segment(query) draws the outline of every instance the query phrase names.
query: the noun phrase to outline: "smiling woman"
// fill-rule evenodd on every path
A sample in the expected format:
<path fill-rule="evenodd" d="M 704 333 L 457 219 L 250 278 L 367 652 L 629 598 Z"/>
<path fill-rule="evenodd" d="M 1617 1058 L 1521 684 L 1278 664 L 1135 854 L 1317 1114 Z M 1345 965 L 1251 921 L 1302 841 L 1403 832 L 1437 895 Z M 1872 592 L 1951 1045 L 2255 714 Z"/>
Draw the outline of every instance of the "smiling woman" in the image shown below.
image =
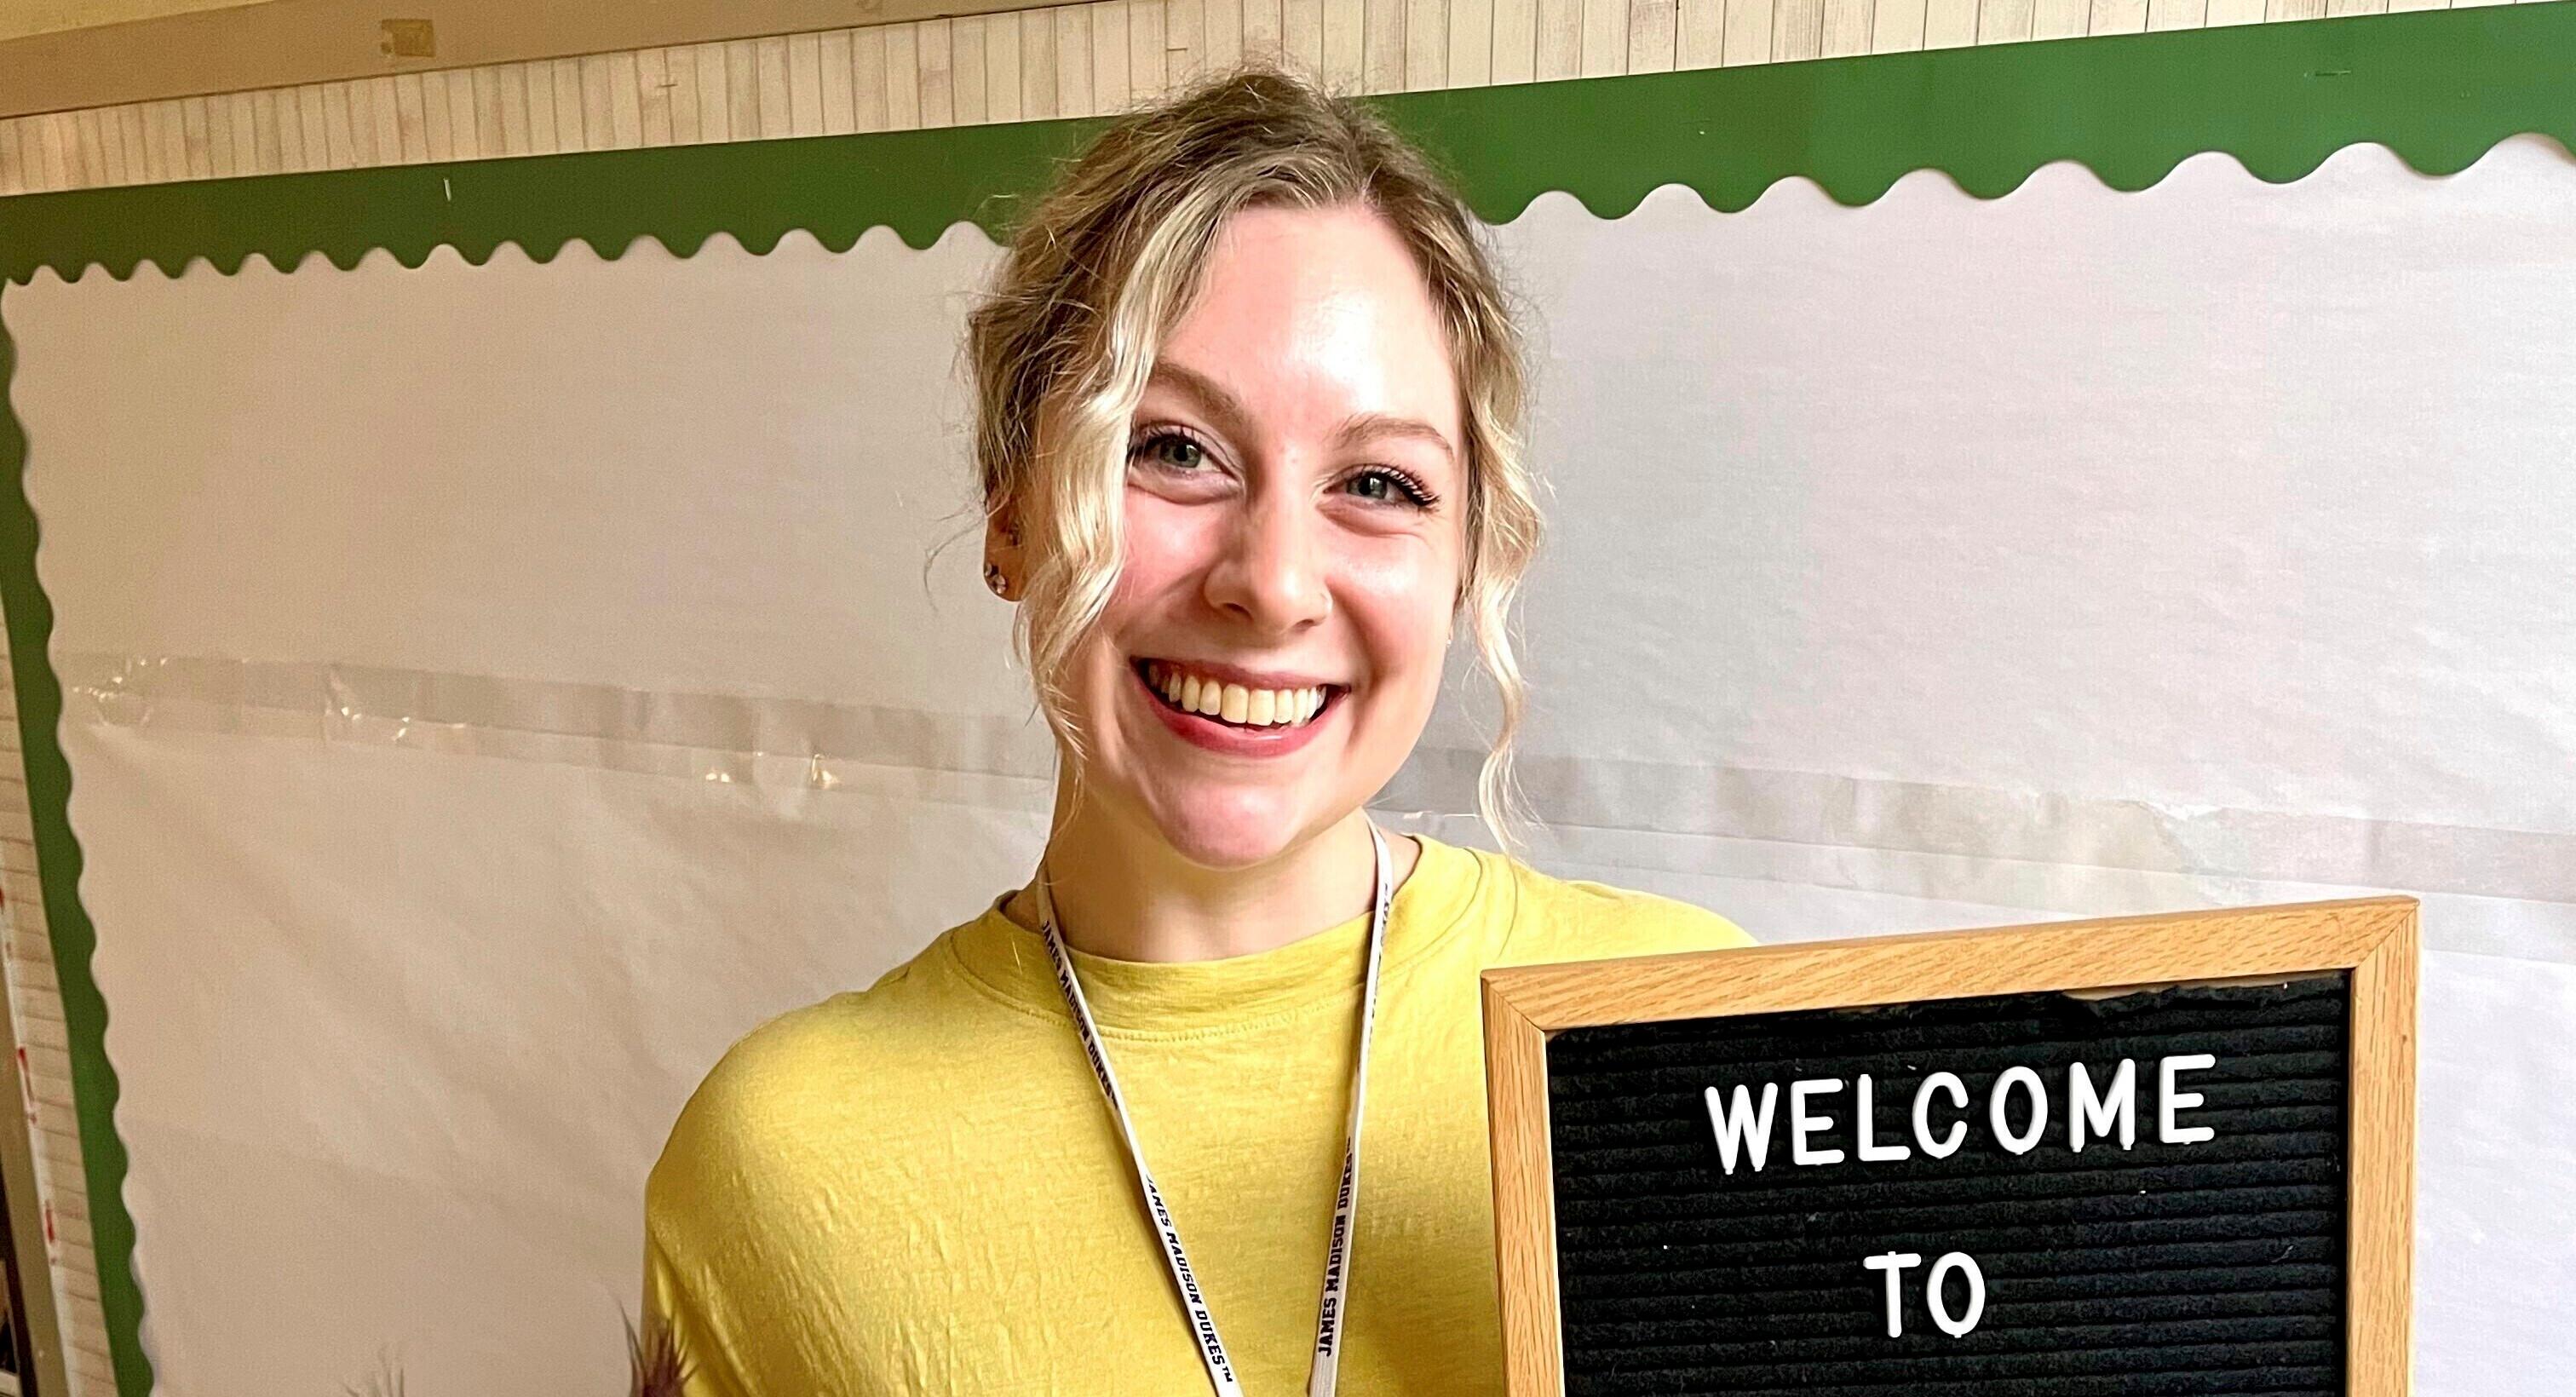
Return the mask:
<path fill-rule="evenodd" d="M 1033 878 L 872 986 L 781 1018 L 734 1046 L 683 1111 L 647 1190 L 647 1304 L 680 1342 L 691 1393 L 1142 1392 L 1481 1393 L 1502 1383 L 1477 992 L 1490 965 L 1741 945 L 1744 934 L 1719 916 L 1665 899 L 1543 876 L 1513 858 L 1379 832 L 1364 807 L 1408 758 L 1432 712 L 1453 630 L 1462 621 L 1504 701 L 1481 802 L 1500 844 L 1519 681 L 1505 618 L 1538 529 L 1520 448 L 1520 344 L 1476 223 L 1427 165 L 1363 107 L 1270 71 L 1243 71 L 1113 124 L 1030 213 L 970 326 L 989 586 L 1008 604 L 1061 760 L 1050 838 Z"/>

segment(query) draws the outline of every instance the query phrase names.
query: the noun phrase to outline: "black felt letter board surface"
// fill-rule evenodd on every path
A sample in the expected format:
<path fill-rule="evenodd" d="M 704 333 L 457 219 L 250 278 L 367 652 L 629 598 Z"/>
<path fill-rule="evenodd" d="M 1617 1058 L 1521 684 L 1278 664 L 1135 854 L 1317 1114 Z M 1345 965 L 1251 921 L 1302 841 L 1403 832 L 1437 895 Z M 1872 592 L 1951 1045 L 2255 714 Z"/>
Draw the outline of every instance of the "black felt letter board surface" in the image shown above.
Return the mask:
<path fill-rule="evenodd" d="M 2343 1378 L 2349 979 L 2340 973 L 2266 986 L 2191 987 L 2092 999 L 2054 992 L 1563 1030 L 1547 1043 L 1547 1065 L 1566 1389 L 1569 1394 L 1713 1393 L 1810 1397 L 2163 1397 L 2167 1394 L 2341 1394 Z M 2122 1149 L 2116 1081 L 2128 1060 L 2134 1145 Z M 1859 1078 L 1871 1079 L 1871 1159 L 1860 1159 Z M 1766 1087 L 1772 1088 L 1765 1157 L 1752 1158 Z M 2087 1130 L 2079 1153 L 2069 1133 L 2079 1113 Z M 1733 1124 L 1731 1173 L 1719 1144 Z"/>

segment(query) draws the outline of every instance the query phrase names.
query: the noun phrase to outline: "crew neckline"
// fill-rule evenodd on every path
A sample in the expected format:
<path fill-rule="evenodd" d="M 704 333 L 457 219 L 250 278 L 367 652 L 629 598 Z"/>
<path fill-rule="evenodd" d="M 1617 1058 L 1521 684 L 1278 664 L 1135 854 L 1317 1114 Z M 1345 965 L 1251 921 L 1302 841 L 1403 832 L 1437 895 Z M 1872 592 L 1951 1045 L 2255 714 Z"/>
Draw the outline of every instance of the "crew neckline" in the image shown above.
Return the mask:
<path fill-rule="evenodd" d="M 1365 978 L 1366 913 L 1273 949 L 1209 961 L 1149 962 L 1114 959 L 1067 947 L 1095 1023 L 1104 1034 L 1132 1038 L 1202 1037 L 1244 1031 L 1355 997 Z M 941 938 L 951 961 L 967 980 L 1014 1009 L 1067 1022 L 1071 1021 L 1044 941 L 1000 911 L 1008 893 L 994 900 L 981 915 Z M 1391 899 L 1381 974 L 1398 973 L 1434 950 L 1462 922 L 1484 879 L 1480 853 L 1416 835 L 1422 853 Z"/>

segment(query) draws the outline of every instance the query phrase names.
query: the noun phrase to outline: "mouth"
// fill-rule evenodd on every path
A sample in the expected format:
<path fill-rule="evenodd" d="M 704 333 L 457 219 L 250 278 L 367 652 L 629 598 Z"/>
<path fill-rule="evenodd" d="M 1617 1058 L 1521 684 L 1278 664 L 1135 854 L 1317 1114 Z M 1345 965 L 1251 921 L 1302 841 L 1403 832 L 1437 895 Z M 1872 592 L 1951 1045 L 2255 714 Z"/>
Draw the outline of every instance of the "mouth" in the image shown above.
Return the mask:
<path fill-rule="evenodd" d="M 1340 697 L 1348 692 L 1347 686 L 1326 684 L 1274 688 L 1243 684 L 1168 661 L 1138 659 L 1133 669 L 1152 697 L 1170 714 L 1187 716 L 1246 733 L 1290 731 L 1307 727 L 1333 708 Z"/>

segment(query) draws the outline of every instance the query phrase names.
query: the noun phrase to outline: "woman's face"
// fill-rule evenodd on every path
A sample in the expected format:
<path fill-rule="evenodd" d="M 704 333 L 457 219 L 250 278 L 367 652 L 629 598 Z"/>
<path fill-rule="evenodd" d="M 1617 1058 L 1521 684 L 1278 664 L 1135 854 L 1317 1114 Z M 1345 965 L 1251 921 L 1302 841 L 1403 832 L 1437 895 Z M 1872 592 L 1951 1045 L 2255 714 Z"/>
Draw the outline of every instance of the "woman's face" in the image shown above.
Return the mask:
<path fill-rule="evenodd" d="M 1392 227 L 1373 211 L 1349 205 L 1327 210 L 1251 209 L 1232 217 L 1213 250 L 1202 296 L 1165 342 L 1132 424 L 1124 499 L 1127 558 L 1113 600 L 1068 677 L 1073 715 L 1088 744 L 1079 771 L 1084 795 L 1124 824 L 1150 828 L 1187 860 L 1210 869 L 1254 865 L 1346 818 L 1391 779 L 1421 734 L 1436 698 L 1461 576 L 1466 473 L 1457 386 L 1445 334 L 1415 264 Z"/>

